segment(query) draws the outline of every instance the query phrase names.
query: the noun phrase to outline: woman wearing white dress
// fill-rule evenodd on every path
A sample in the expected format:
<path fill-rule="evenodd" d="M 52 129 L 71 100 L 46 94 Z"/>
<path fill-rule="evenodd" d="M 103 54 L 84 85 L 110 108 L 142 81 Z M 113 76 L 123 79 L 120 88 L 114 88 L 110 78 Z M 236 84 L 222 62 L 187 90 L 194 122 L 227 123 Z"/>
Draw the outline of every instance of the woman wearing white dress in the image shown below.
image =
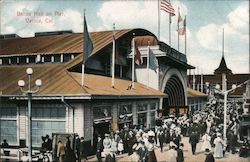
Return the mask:
<path fill-rule="evenodd" d="M 215 146 L 214 151 L 214 157 L 217 158 L 222 158 L 223 156 L 223 142 L 224 144 L 222 137 L 221 139 L 221 134 L 219 133 L 217 133 L 217 137 L 214 141 Z"/>
<path fill-rule="evenodd" d="M 202 137 L 202 141 L 203 141 L 202 145 L 202 149 L 201 147 L 202 151 L 205 151 L 207 149 L 211 150 L 211 143 L 210 145 L 211 138 L 206 132 Z"/>

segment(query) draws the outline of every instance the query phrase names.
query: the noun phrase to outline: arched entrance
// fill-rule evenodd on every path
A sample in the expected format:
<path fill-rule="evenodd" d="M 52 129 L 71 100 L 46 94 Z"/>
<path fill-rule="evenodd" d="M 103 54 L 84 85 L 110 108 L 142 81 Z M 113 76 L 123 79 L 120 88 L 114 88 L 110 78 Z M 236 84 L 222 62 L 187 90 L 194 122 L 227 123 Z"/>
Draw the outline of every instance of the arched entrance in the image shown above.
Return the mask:
<path fill-rule="evenodd" d="M 166 108 L 180 106 L 185 106 L 185 93 L 183 87 L 183 86 L 180 80 L 176 75 L 172 75 L 168 80 L 165 87 L 164 92 L 164 93 L 168 94 L 168 98 L 163 99 L 163 108 Z"/>
<path fill-rule="evenodd" d="M 167 98 L 163 98 L 162 100 L 162 104 L 161 108 L 162 108 L 163 115 L 170 112 L 182 113 L 186 113 L 187 112 L 187 108 L 186 103 L 187 105 L 186 86 L 186 79 L 184 71 L 181 71 L 175 68 L 171 68 L 166 70 L 163 76 L 161 87 L 161 90 L 162 92 L 167 94 L 168 96 Z"/>

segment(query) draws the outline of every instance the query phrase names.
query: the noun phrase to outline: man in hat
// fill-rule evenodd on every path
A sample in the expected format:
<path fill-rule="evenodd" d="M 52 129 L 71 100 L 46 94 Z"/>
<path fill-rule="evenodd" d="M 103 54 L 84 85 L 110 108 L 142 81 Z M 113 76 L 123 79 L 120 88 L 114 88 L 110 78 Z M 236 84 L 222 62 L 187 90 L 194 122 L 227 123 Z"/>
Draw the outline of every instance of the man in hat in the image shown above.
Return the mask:
<path fill-rule="evenodd" d="M 213 155 L 208 148 L 206 150 L 205 148 L 205 153 L 206 157 L 205 162 L 215 162 L 214 156 Z"/>
<path fill-rule="evenodd" d="M 177 162 L 184 162 L 184 158 L 183 151 L 184 144 L 182 142 L 179 147 L 180 148 L 177 148 L 176 152 L 177 150 Z"/>
<path fill-rule="evenodd" d="M 158 136 L 159 141 L 161 150 L 162 153 L 163 151 L 163 146 L 164 138 L 164 134 L 163 129 L 160 129 Z"/>
<path fill-rule="evenodd" d="M 102 162 L 101 151 L 102 153 L 103 147 L 103 143 L 102 139 L 100 135 L 98 135 L 98 141 L 97 145 L 96 156 L 98 160 L 98 162 Z"/>
<path fill-rule="evenodd" d="M 196 131 L 193 131 L 190 136 L 189 143 L 191 144 L 192 150 L 192 154 L 194 155 L 196 151 L 196 146 L 199 141 L 199 136 Z"/>
<path fill-rule="evenodd" d="M 81 137 L 80 140 L 80 159 L 84 159 L 87 160 L 87 151 L 86 144 L 84 140 L 84 137 Z"/>

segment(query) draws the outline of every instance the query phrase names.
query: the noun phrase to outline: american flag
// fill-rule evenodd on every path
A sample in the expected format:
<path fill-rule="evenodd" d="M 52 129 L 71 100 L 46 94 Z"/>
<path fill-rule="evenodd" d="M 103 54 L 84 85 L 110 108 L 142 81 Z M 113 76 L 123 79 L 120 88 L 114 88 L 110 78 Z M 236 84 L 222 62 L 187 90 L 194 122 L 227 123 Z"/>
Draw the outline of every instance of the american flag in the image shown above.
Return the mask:
<path fill-rule="evenodd" d="M 178 29 L 177 30 L 178 34 L 181 35 L 185 35 L 186 33 L 186 17 L 183 21 L 183 27 Z"/>
<path fill-rule="evenodd" d="M 171 3 L 166 0 L 161 0 L 160 3 L 161 10 L 162 10 L 168 13 L 172 16 L 175 16 L 175 11 L 171 4 Z"/>

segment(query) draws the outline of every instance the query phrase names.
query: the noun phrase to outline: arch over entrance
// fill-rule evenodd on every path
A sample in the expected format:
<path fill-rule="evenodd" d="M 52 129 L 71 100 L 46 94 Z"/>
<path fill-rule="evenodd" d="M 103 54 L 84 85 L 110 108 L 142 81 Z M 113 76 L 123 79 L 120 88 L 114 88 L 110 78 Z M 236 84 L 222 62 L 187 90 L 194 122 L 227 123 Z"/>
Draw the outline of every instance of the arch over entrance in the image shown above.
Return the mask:
<path fill-rule="evenodd" d="M 186 94 L 185 87 L 186 89 L 185 82 L 186 84 L 185 79 L 181 72 L 173 67 L 165 72 L 165 75 L 162 84 L 161 91 L 167 94 L 168 96 L 168 98 L 164 98 L 162 101 L 162 108 L 165 109 L 171 107 L 185 106 L 186 104 Z"/>
<path fill-rule="evenodd" d="M 164 92 L 164 93 L 168 94 L 168 98 L 167 99 L 163 99 L 163 107 L 170 106 L 184 106 L 185 104 L 185 93 L 183 87 L 183 86 L 180 80 L 176 75 L 172 75 L 168 80 L 165 87 Z"/>

